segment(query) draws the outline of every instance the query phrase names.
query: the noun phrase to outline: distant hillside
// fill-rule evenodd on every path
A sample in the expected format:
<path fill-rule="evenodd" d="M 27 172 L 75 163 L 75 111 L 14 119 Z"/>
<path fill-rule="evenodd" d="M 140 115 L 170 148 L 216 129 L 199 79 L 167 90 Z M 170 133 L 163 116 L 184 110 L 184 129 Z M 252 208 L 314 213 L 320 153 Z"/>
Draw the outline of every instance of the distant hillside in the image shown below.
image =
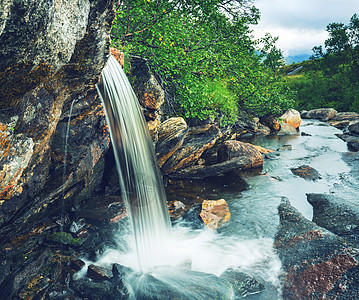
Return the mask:
<path fill-rule="evenodd" d="M 302 55 L 290 56 L 284 58 L 284 59 L 286 63 L 286 64 L 299 63 L 305 60 L 308 60 L 311 55 L 309 54 L 300 54 Z"/>

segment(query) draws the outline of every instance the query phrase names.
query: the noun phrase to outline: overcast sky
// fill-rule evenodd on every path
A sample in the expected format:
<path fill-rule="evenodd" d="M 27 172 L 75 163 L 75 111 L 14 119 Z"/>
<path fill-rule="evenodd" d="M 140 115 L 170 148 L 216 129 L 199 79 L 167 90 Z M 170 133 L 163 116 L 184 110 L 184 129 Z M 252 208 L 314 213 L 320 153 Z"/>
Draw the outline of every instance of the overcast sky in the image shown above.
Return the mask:
<path fill-rule="evenodd" d="M 261 11 L 261 19 L 258 25 L 253 27 L 253 33 L 256 38 L 264 36 L 266 32 L 270 32 L 272 36 L 279 36 L 277 46 L 284 51 L 285 56 L 290 56 L 302 54 L 312 54 L 311 49 L 315 46 L 323 44 L 327 36 L 326 27 L 329 23 L 338 22 L 348 24 L 352 15 L 355 13 L 359 14 L 359 0 L 255 0 L 254 5 Z"/>

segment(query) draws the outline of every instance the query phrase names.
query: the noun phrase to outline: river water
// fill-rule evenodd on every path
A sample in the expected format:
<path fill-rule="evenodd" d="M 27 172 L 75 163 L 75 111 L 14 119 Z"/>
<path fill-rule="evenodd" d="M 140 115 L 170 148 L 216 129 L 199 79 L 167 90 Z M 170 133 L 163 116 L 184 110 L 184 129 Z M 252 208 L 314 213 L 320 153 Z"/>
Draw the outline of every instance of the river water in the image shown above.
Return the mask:
<path fill-rule="evenodd" d="M 235 267 L 253 276 L 265 285 L 265 291 L 256 295 L 249 296 L 245 299 L 281 299 L 281 263 L 273 248 L 273 241 L 279 225 L 277 209 L 282 196 L 289 198 L 290 202 L 308 219 L 312 219 L 312 209 L 306 198 L 306 193 L 333 193 L 350 171 L 349 167 L 342 157 L 347 151 L 346 144 L 334 135 L 342 131 L 315 120 L 303 120 L 300 130 L 308 135 L 256 137 L 249 142 L 277 151 L 266 158 L 262 169 L 231 173 L 225 176 L 203 180 L 170 181 L 167 187 L 168 200 L 179 200 L 191 208 L 181 219 L 174 222 L 171 239 L 165 244 L 159 245 L 158 251 L 163 260 L 162 265 L 171 265 L 174 269 L 183 263 L 190 262 L 192 270 L 219 275 L 229 267 Z M 231 219 L 227 226 L 215 231 L 201 227 L 198 216 L 202 199 L 225 199 L 228 203 L 231 214 Z M 120 251 L 116 249 L 107 252 L 101 263 L 118 262 L 136 270 L 136 255 L 131 251 Z M 291 169 L 307 164 L 319 172 L 321 179 L 314 182 L 306 180 L 292 174 Z M 151 274 L 159 279 L 167 276 L 155 269 Z M 200 295 L 188 295 L 189 299 L 202 299 Z M 179 282 L 178 277 L 174 276 L 174 281 Z"/>

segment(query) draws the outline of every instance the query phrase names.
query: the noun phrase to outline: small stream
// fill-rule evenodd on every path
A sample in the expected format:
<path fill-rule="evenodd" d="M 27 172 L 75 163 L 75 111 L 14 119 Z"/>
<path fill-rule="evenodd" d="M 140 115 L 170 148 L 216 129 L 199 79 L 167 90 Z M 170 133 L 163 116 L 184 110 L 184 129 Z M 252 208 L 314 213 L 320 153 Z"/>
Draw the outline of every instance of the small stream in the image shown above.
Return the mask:
<path fill-rule="evenodd" d="M 252 276 L 265 285 L 265 290 L 261 293 L 247 296 L 246 299 L 281 299 L 281 263 L 273 248 L 273 242 L 279 223 L 277 208 L 283 196 L 289 198 L 292 204 L 308 219 L 312 219 L 312 209 L 306 198 L 306 193 L 333 193 L 350 171 L 350 167 L 343 159 L 343 154 L 348 152 L 346 144 L 334 135 L 342 131 L 315 120 L 303 120 L 300 130 L 308 135 L 257 137 L 249 142 L 273 150 L 281 149 L 265 158 L 263 169 L 231 173 L 224 176 L 202 180 L 170 181 L 166 190 L 169 201 L 179 200 L 190 208 L 180 220 L 174 221 L 170 240 L 166 243 L 158 246 L 158 252 L 163 258 L 164 264 L 171 266 L 171 277 L 167 268 L 163 273 L 160 268 L 151 272 L 157 279 L 174 286 L 183 281 L 185 286 L 186 278 L 180 278 L 181 271 L 175 276 L 177 267 L 190 262 L 191 270 L 219 275 L 230 267 L 238 268 Z M 203 228 L 198 216 L 203 199 L 216 200 L 224 198 L 228 202 L 231 215 L 231 219 L 228 225 L 215 231 Z M 132 251 L 121 252 L 117 249 L 108 251 L 100 263 L 117 262 L 133 269 L 137 269 L 136 254 Z M 292 174 L 290 169 L 308 164 L 319 172 L 321 179 L 314 182 L 306 180 Z M 201 295 L 189 294 L 187 299 L 202 299 Z"/>
<path fill-rule="evenodd" d="M 266 289 L 264 293 L 248 297 L 248 299 L 280 299 L 280 284 L 277 279 L 280 274 L 280 263 L 272 248 L 273 240 L 279 225 L 279 220 L 277 208 L 283 196 L 289 198 L 291 203 L 307 218 L 311 220 L 313 214 L 311 205 L 307 202 L 306 193 L 333 193 L 351 169 L 343 159 L 343 154 L 348 152 L 346 144 L 334 134 L 342 133 L 338 129 L 316 120 L 303 120 L 300 130 L 308 135 L 256 137 L 248 142 L 273 150 L 279 150 L 265 158 L 263 169 L 252 170 L 229 174 L 220 178 L 214 178 L 198 181 L 185 181 L 175 189 L 167 193 L 169 200 L 180 200 L 186 203 L 209 199 L 214 200 L 223 198 L 228 202 L 231 214 L 231 220 L 229 224 L 218 231 L 215 243 L 221 244 L 224 240 L 233 245 L 232 263 L 260 280 L 265 281 Z M 315 181 L 308 181 L 293 174 L 291 169 L 302 165 L 309 165 L 319 172 L 321 179 Z M 218 254 L 224 260 L 232 255 L 222 248 Z M 190 197 L 190 189 L 196 192 Z M 222 261 L 222 265 L 231 265 L 228 263 Z M 183 194 L 181 199 L 181 189 Z"/>

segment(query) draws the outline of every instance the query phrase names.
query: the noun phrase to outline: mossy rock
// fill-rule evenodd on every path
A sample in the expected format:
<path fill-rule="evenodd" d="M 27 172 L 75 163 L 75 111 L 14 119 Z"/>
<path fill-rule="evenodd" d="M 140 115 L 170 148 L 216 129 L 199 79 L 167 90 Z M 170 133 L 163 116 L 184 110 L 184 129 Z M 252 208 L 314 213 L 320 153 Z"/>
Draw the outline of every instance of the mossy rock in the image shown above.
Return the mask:
<path fill-rule="evenodd" d="M 80 246 L 84 243 L 86 239 L 80 238 L 74 238 L 70 233 L 64 232 L 58 232 L 53 234 L 52 234 L 49 236 L 47 238 L 48 241 L 59 244 L 72 246 L 76 247 Z"/>

